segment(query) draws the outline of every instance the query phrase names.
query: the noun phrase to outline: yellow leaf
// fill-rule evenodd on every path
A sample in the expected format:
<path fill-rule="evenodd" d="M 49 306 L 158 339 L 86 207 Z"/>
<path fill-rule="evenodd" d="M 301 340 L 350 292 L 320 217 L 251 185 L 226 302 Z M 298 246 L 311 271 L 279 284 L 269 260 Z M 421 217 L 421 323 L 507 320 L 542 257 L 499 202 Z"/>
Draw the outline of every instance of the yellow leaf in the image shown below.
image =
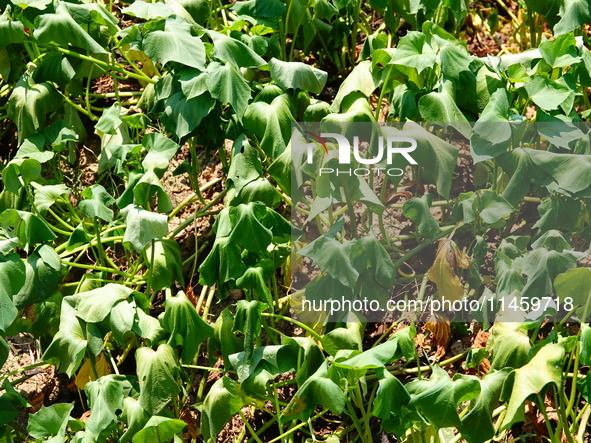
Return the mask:
<path fill-rule="evenodd" d="M 458 249 L 453 241 L 448 239 L 442 239 L 439 244 L 437 254 L 433 265 L 428 272 L 428 278 L 436 284 L 439 295 L 442 299 L 451 301 L 462 300 L 464 293 L 464 288 L 459 278 L 455 273 L 454 268 L 457 267 L 464 269 L 470 268 L 470 258 L 464 253 Z"/>
<path fill-rule="evenodd" d="M 87 359 L 81 367 L 75 379 L 75 385 L 82 391 L 88 382 L 96 380 L 90 361 L 90 359 Z M 99 377 L 106 375 L 111 373 L 111 368 L 103 353 L 102 353 L 96 358 L 95 363 L 96 371 Z"/>

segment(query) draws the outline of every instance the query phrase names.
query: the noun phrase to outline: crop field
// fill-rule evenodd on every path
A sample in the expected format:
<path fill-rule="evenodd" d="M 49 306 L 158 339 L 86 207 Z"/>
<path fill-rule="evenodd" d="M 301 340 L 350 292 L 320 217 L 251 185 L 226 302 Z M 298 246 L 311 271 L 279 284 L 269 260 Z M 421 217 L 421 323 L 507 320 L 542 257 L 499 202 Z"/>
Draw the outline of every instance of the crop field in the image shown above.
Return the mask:
<path fill-rule="evenodd" d="M 137 0 L 0 0 L 0 442 L 336 442 L 384 443 L 591 442 L 591 146 L 591 2 L 587 0 Z"/>

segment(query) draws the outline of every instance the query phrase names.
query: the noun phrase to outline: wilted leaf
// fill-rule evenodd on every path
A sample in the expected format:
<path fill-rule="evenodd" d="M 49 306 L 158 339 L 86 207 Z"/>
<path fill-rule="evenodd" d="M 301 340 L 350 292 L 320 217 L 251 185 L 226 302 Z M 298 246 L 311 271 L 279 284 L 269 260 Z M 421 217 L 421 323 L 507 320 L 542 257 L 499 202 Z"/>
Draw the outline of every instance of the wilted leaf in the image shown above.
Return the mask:
<path fill-rule="evenodd" d="M 507 411 L 501 427 L 505 430 L 514 423 L 523 420 L 523 405 L 526 399 L 533 395 L 541 394 L 549 384 L 553 384 L 557 387 L 562 387 L 562 367 L 565 355 L 564 347 L 558 344 L 550 343 L 542 347 L 530 362 L 526 365 L 512 372 L 504 386 L 502 394 L 503 398 L 508 398 Z"/>
<path fill-rule="evenodd" d="M 447 239 L 442 239 L 439 244 L 437 254 L 433 266 L 429 269 L 428 276 L 431 281 L 436 283 L 438 292 L 440 297 L 445 300 L 453 301 L 462 299 L 464 294 L 464 288 L 459 278 L 455 273 L 455 268 L 468 269 L 470 265 L 470 260 L 468 256 L 457 248 L 456 244 L 452 241 Z"/>
<path fill-rule="evenodd" d="M 162 412 L 166 406 L 180 390 L 176 380 L 178 371 L 174 350 L 167 344 L 161 344 L 156 351 L 146 347 L 139 348 L 136 352 L 137 370 L 138 380 L 140 387 L 140 396 L 139 398 L 141 406 L 150 414 L 156 415 Z"/>
<path fill-rule="evenodd" d="M 191 362 L 195 356 L 200 345 L 203 341 L 213 335 L 213 328 L 208 324 L 199 316 L 194 307 L 184 293 L 181 290 L 176 296 L 168 298 L 165 303 L 165 311 L 161 321 L 162 326 L 170 333 L 171 339 L 168 343 L 173 343 L 178 346 L 182 346 L 182 351 L 181 358 L 182 362 L 187 364 Z"/>

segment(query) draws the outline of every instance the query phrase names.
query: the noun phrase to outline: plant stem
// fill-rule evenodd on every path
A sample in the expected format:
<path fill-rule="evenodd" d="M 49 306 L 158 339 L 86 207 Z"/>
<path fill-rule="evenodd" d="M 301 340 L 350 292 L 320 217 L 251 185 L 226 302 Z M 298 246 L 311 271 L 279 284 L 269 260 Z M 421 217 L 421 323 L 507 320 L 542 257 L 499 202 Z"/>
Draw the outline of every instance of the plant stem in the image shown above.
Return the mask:
<path fill-rule="evenodd" d="M 62 264 L 70 267 L 74 267 L 101 272 L 105 272 L 117 274 L 128 278 L 133 279 L 135 276 L 119 270 L 117 269 L 109 268 L 101 266 L 91 265 L 87 265 L 68 261 L 64 260 L 60 260 Z"/>
<path fill-rule="evenodd" d="M 293 433 L 308 424 L 307 420 L 306 422 L 303 422 L 298 425 L 291 427 L 290 429 L 269 441 L 268 443 L 274 443 L 281 440 L 287 436 Z M 320 417 L 325 414 L 329 410 L 325 409 L 311 418 L 312 421 Z"/>
<path fill-rule="evenodd" d="M 261 316 L 268 317 L 272 317 L 287 321 L 292 323 L 295 325 L 300 327 L 305 330 L 313 337 L 320 342 L 323 338 L 311 328 L 303 323 L 296 320 L 292 318 L 277 314 L 267 313 L 263 312 Z"/>

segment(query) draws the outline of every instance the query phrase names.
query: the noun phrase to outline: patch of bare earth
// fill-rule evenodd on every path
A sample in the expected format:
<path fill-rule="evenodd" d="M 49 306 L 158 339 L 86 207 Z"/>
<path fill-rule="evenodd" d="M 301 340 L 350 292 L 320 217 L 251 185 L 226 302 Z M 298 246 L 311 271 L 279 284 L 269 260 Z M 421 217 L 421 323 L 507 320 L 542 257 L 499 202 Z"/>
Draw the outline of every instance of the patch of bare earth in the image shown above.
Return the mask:
<path fill-rule="evenodd" d="M 55 367 L 48 365 L 37 365 L 41 360 L 41 352 L 37 340 L 30 334 L 22 333 L 16 336 L 6 337 L 9 348 L 9 355 L 6 362 L 0 369 L 0 380 L 6 377 L 13 387 L 30 405 L 15 421 L 16 426 L 25 432 L 29 414 L 37 411 L 44 405 L 52 404 L 58 398 L 60 387 L 60 383 L 56 376 Z M 4 389 L 0 389 L 0 396 L 4 393 Z"/>
<path fill-rule="evenodd" d="M 180 243 L 183 261 L 193 254 L 197 247 L 201 252 L 198 258 L 205 255 L 205 244 L 210 243 L 213 239 L 210 231 L 215 219 L 214 214 L 223 208 L 223 199 L 208 208 L 209 215 L 198 217 L 193 216 L 205 206 L 194 193 L 197 187 L 201 188 L 201 193 L 206 204 L 217 198 L 224 188 L 225 179 L 218 152 L 211 153 L 208 159 L 204 149 L 198 147 L 197 152 L 199 163 L 200 173 L 197 178 L 198 184 L 192 184 L 189 174 L 185 172 L 174 176 L 174 171 L 186 160 L 190 158 L 188 145 L 184 145 L 172 160 L 169 169 L 163 176 L 161 181 L 165 190 L 171 199 L 174 208 L 190 199 L 191 203 L 187 204 L 169 220 L 169 231 L 173 231 L 193 217 L 193 222 L 188 224 L 174 238 Z M 185 273 L 190 272 L 191 267 L 188 268 Z"/>

